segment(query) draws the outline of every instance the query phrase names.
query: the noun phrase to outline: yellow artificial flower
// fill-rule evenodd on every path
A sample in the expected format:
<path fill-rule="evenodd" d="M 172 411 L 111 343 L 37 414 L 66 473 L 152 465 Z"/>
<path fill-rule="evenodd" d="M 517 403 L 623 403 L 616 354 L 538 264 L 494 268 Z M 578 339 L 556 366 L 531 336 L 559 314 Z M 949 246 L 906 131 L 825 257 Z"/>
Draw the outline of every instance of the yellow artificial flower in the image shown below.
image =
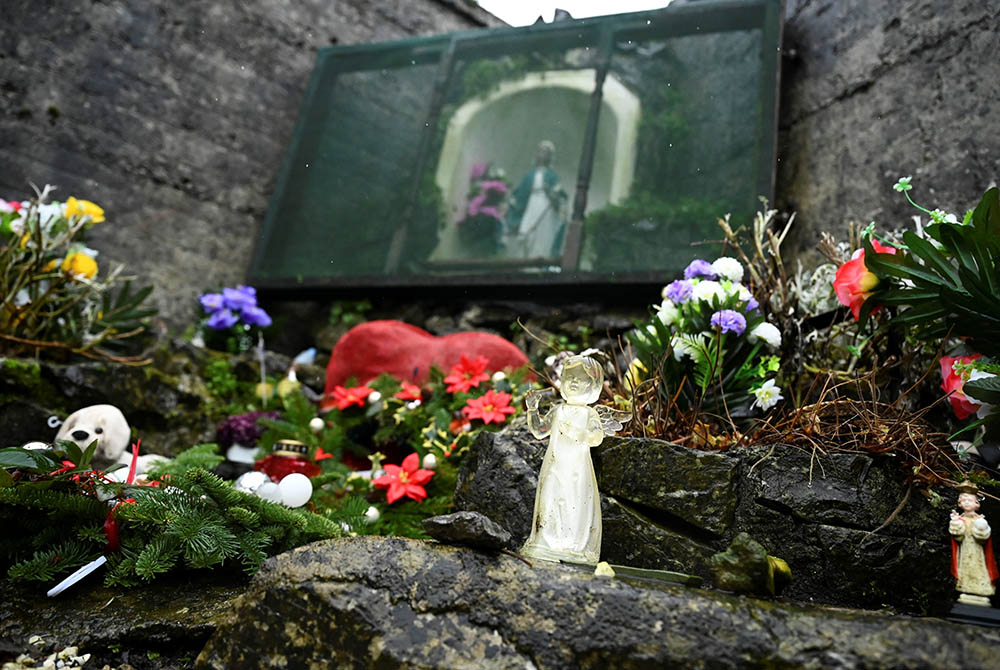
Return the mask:
<path fill-rule="evenodd" d="M 86 200 L 79 200 L 72 196 L 67 199 L 65 207 L 65 217 L 68 219 L 74 216 L 89 216 L 92 224 L 103 222 L 105 218 L 103 209 L 94 203 Z"/>
<path fill-rule="evenodd" d="M 83 278 L 90 279 L 97 275 L 98 267 L 97 262 L 90 256 L 81 252 L 76 252 L 67 255 L 62 264 L 62 270 L 70 273 L 75 276 L 82 276 Z"/>

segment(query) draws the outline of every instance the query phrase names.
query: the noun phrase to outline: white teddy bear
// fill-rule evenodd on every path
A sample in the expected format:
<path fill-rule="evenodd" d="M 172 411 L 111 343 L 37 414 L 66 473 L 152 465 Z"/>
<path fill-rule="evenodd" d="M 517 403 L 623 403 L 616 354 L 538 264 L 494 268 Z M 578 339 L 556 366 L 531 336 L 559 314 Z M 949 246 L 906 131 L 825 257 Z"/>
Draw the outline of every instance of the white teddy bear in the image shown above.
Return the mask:
<path fill-rule="evenodd" d="M 94 440 L 99 441 L 94 456 L 95 460 L 113 464 L 117 463 L 130 464 L 132 455 L 128 449 L 131 435 L 129 426 L 123 414 L 117 407 L 107 404 L 101 404 L 83 408 L 71 414 L 61 425 L 55 439 L 74 442 L 82 449 L 86 449 Z M 138 457 L 137 474 L 143 474 L 156 463 L 165 460 L 162 456 L 150 454 Z M 110 474 L 118 480 L 126 477 L 127 469 L 120 469 Z"/>

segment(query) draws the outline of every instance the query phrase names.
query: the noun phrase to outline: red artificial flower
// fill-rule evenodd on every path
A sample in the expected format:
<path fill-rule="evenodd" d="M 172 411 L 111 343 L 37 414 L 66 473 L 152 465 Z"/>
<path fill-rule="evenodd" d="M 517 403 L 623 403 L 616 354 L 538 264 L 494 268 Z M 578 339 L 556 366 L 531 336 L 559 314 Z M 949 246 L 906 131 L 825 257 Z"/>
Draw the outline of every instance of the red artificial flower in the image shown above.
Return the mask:
<path fill-rule="evenodd" d="M 376 488 L 387 489 L 386 499 L 389 504 L 393 504 L 403 496 L 408 497 L 418 502 L 424 500 L 427 496 L 424 486 L 430 481 L 434 473 L 430 470 L 419 469 L 420 459 L 417 453 L 412 453 L 405 458 L 400 466 L 388 464 L 384 466 L 385 474 L 375 479 L 373 483 Z"/>
<path fill-rule="evenodd" d="M 335 456 L 333 454 L 325 452 L 321 447 L 317 447 L 313 460 L 315 461 L 319 461 L 331 458 Z"/>
<path fill-rule="evenodd" d="M 878 277 L 867 269 L 864 262 L 864 249 L 858 249 L 851 258 L 837 270 L 833 286 L 839 301 L 844 305 L 850 307 L 856 321 L 859 320 L 861 306 L 870 295 L 879 282 Z M 895 247 L 884 245 L 873 239 L 871 241 L 873 249 L 878 253 L 884 253 L 895 254 L 897 250 Z M 871 311 L 877 311 L 878 307 Z"/>
<path fill-rule="evenodd" d="M 940 359 L 942 379 L 942 389 L 949 394 L 949 400 L 958 419 L 963 420 L 976 413 L 981 406 L 971 400 L 964 394 L 964 384 L 968 379 L 969 373 L 961 374 L 955 371 L 954 367 L 955 363 L 967 364 L 981 357 L 981 353 L 967 356 L 953 357 L 945 356 Z"/>
<path fill-rule="evenodd" d="M 405 381 L 401 382 L 402 390 L 393 395 L 393 397 L 403 400 L 422 400 L 422 394 L 421 389 L 417 386 L 408 382 Z"/>
<path fill-rule="evenodd" d="M 450 373 L 443 381 L 447 384 L 446 391 L 450 393 L 467 392 L 473 387 L 478 387 L 480 382 L 489 380 L 490 376 L 484 372 L 489 362 L 487 358 L 480 355 L 474 361 L 470 361 L 467 356 L 463 354 L 460 359 L 460 363 L 452 367 Z"/>
<path fill-rule="evenodd" d="M 511 394 L 504 392 L 496 392 L 490 389 L 482 397 L 469 399 L 466 406 L 461 410 L 468 419 L 481 419 L 487 424 L 492 422 L 500 423 L 505 421 L 507 415 L 515 413 L 515 408 L 510 406 Z"/>
<path fill-rule="evenodd" d="M 340 386 L 335 386 L 332 398 L 327 400 L 323 403 L 323 409 L 329 409 L 334 406 L 343 411 L 353 405 L 364 407 L 367 396 L 375 391 L 367 386 L 362 386 L 347 388 Z"/>

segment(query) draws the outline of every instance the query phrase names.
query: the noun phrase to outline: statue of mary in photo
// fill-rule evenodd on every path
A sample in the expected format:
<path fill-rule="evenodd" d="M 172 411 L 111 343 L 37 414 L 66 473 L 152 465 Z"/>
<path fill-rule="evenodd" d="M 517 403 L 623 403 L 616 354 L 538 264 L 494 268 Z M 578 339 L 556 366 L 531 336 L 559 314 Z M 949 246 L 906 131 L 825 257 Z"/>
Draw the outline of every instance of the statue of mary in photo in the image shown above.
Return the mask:
<path fill-rule="evenodd" d="M 527 172 L 512 193 L 506 227 L 509 232 L 506 238 L 506 256 L 520 258 L 554 258 L 561 254 L 565 225 L 564 209 L 568 198 L 555 171 L 551 167 L 555 151 L 555 145 L 547 139 L 539 143 L 535 159 L 535 167 Z"/>

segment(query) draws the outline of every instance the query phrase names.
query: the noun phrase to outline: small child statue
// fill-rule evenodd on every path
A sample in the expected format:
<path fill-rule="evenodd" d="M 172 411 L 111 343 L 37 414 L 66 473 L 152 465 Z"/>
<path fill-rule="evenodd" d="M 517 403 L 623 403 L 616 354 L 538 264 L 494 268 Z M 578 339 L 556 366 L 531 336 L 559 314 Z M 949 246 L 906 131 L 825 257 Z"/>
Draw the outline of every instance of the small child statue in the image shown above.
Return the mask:
<path fill-rule="evenodd" d="M 560 378 L 559 392 L 565 402 L 556 402 L 543 414 L 538 413 L 541 398 L 554 396 L 554 389 L 530 392 L 526 398 L 528 427 L 538 439 L 549 436 L 549 442 L 540 471 L 535 501 L 531 533 L 521 551 L 523 555 L 547 560 L 589 563 L 596 563 L 600 556 L 602 529 L 600 501 L 590 448 L 601 444 L 605 435 L 612 435 L 623 428 L 622 422 L 631 418 L 630 413 L 603 406 L 590 407 L 600 396 L 603 383 L 603 373 L 599 362 L 587 356 L 572 356 L 565 361 Z"/>
<path fill-rule="evenodd" d="M 980 506 L 977 487 L 967 479 L 956 488 L 959 492 L 958 505 L 962 512 L 952 511 L 949 526 L 949 531 L 952 537 L 952 573 L 956 580 L 956 590 L 960 593 L 958 601 L 963 603 L 990 607 L 989 597 L 995 594 L 994 583 L 998 577 L 997 567 L 994 559 L 991 538 L 991 529 L 985 517 L 978 513 Z"/>

